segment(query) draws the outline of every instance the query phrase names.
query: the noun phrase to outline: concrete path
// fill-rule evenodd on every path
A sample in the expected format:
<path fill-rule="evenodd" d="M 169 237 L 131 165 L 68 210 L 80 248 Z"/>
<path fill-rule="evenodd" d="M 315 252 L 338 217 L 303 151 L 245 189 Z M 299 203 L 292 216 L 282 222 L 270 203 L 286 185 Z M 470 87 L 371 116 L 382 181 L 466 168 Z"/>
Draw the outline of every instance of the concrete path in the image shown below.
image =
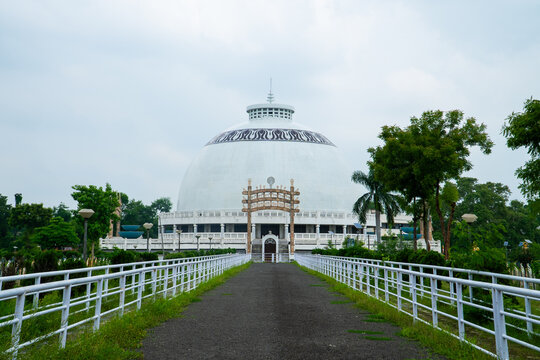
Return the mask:
<path fill-rule="evenodd" d="M 147 338 L 143 342 L 142 350 L 145 360 L 156 359 L 410 359 L 441 358 L 431 355 L 416 343 L 397 336 L 399 328 L 386 322 L 373 322 L 368 313 L 353 306 L 343 296 L 330 292 L 328 284 L 304 272 L 292 264 L 253 264 L 246 270 L 202 296 L 202 301 L 193 303 L 185 310 L 182 317 L 167 322 L 149 331 Z M 382 332 L 378 334 L 363 334 L 350 332 L 348 330 Z"/>

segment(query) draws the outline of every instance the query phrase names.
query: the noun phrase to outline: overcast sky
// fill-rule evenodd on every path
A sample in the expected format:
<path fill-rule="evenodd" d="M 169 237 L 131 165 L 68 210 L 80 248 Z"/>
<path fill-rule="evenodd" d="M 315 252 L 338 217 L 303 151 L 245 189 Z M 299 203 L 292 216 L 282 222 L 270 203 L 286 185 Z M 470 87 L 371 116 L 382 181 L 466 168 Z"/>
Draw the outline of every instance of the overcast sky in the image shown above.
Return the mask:
<path fill-rule="evenodd" d="M 525 151 L 509 151 L 500 130 L 509 113 L 521 111 L 526 98 L 540 98 L 540 1 L 279 1 L 41 1 L 0 1 L 0 193 L 13 202 L 15 193 L 23 193 L 23 201 L 55 206 L 63 202 L 74 209 L 71 186 L 77 184 L 111 185 L 115 189 L 147 203 L 166 195 L 176 204 L 180 182 L 189 163 L 209 139 L 230 126 L 247 120 L 246 106 L 265 101 L 270 76 L 277 102 L 295 106 L 295 120 L 324 134 L 339 147 L 350 167 L 366 171 L 367 148 L 381 144 L 377 136 L 382 125 L 408 125 L 410 117 L 431 109 L 458 109 L 486 124 L 495 146 L 491 155 L 486 156 L 474 149 L 471 160 L 475 168 L 466 175 L 509 185 L 513 198 L 521 199 L 514 172 L 527 158 Z"/>

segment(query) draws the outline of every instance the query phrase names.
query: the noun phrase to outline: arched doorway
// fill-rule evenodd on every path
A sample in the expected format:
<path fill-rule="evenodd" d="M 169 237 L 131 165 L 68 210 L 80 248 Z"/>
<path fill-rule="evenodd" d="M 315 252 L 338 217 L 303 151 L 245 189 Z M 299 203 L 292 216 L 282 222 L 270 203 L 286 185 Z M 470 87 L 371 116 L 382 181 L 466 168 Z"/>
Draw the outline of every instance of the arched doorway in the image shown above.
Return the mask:
<path fill-rule="evenodd" d="M 278 243 L 279 241 L 276 235 L 271 234 L 267 234 L 269 235 L 264 236 L 262 240 L 262 260 L 265 262 L 272 262 L 272 260 L 276 261 L 278 254 Z"/>

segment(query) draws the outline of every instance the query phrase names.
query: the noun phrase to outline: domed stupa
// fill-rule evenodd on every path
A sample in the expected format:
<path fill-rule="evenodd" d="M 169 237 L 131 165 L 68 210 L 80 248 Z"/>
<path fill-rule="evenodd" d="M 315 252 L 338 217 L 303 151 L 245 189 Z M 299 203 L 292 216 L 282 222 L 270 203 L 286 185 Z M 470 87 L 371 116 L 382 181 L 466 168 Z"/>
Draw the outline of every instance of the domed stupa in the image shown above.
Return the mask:
<path fill-rule="evenodd" d="M 352 168 L 348 167 L 334 143 L 324 135 L 294 121 L 295 108 L 289 105 L 274 103 L 274 96 L 270 91 L 266 103 L 247 106 L 248 121 L 234 126 L 216 135 L 206 143 L 186 171 L 180 187 L 176 211 L 160 215 L 160 231 L 168 249 L 179 250 L 199 248 L 232 248 L 261 255 L 262 260 L 272 254 L 276 259 L 288 255 L 291 251 L 305 251 L 324 246 L 330 241 L 340 246 L 347 237 L 356 238 L 361 237 L 365 243 L 374 225 L 374 216 L 368 216 L 368 223 L 361 226 L 362 230 L 358 230 L 357 217 L 352 214 L 352 206 L 364 189 L 351 182 Z M 294 217 L 294 238 L 291 240 L 291 212 L 271 208 L 253 212 L 251 220 L 251 248 L 248 241 L 248 217 L 244 208 L 248 183 L 255 189 L 289 189 L 294 181 L 294 190 L 299 192 Z M 408 217 L 397 216 L 396 224 L 407 223 Z M 386 220 L 383 214 L 383 229 Z"/>

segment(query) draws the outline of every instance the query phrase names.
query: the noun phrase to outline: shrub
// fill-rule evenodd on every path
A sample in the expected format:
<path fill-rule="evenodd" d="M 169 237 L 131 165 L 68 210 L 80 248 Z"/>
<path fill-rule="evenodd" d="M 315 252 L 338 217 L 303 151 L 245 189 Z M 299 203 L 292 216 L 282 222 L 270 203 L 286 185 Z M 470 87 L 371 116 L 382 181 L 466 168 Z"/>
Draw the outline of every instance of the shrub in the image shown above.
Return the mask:
<path fill-rule="evenodd" d="M 157 253 L 147 252 L 143 252 L 138 254 L 140 258 L 140 261 L 153 261 L 158 260 L 158 255 Z"/>
<path fill-rule="evenodd" d="M 137 255 L 137 254 L 131 251 L 120 250 L 116 249 L 113 253 L 111 257 L 111 264 L 117 264 L 132 263 L 136 261 Z"/>
<path fill-rule="evenodd" d="M 40 253 L 35 257 L 32 269 L 33 272 L 43 272 L 54 271 L 58 270 L 58 256 L 55 250 L 47 250 Z"/>
<path fill-rule="evenodd" d="M 61 263 L 59 267 L 60 270 L 69 270 L 74 269 L 85 268 L 86 266 L 83 260 L 82 259 L 74 258 L 68 258 Z"/>

